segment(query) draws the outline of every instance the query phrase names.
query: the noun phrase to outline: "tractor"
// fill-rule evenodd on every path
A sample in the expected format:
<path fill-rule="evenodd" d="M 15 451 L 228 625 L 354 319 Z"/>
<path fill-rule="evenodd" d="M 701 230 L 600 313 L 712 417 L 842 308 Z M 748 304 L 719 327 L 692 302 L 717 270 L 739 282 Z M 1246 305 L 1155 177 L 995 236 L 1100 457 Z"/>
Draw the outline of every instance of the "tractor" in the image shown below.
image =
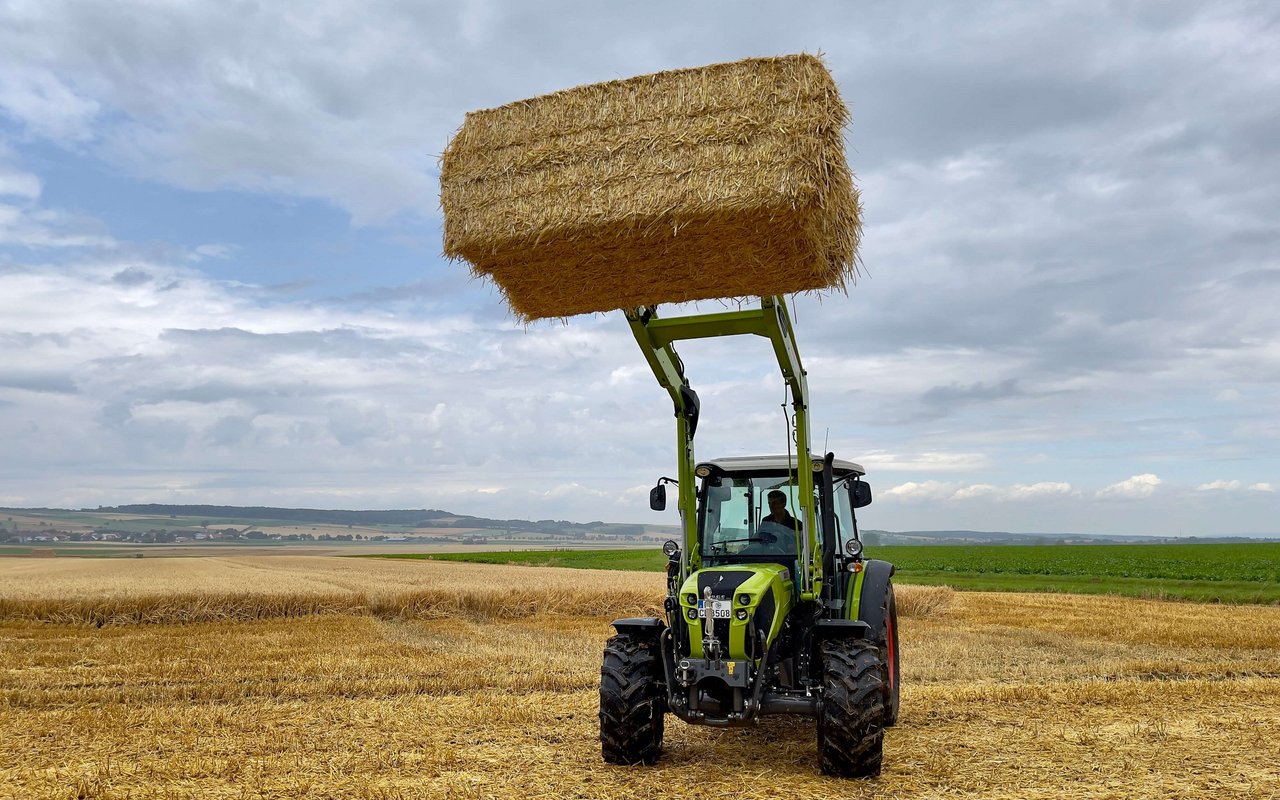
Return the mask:
<path fill-rule="evenodd" d="M 873 501 L 864 470 L 855 462 L 811 454 L 806 375 L 799 358 L 790 317 L 782 296 L 761 297 L 759 307 L 662 319 L 650 305 L 625 312 L 629 325 L 660 385 L 668 391 L 675 409 L 678 463 L 676 478 L 662 477 L 649 495 L 652 509 L 665 510 L 668 485 L 676 487 L 682 541 L 668 541 L 663 549 L 668 559 L 665 617 L 619 619 L 604 650 L 600 686 L 600 737 L 604 761 L 621 765 L 654 764 L 660 756 L 667 713 L 689 723 L 721 727 L 751 726 L 767 715 L 803 715 L 815 718 L 820 770 L 829 775 L 854 778 L 877 777 L 881 768 L 884 729 L 897 721 L 899 709 L 899 662 L 892 564 L 865 558 L 854 512 Z M 700 405 L 673 344 L 679 340 L 752 334 L 769 340 L 786 384 L 792 410 L 788 417 L 788 452 L 784 455 L 695 460 L 694 448 Z"/>

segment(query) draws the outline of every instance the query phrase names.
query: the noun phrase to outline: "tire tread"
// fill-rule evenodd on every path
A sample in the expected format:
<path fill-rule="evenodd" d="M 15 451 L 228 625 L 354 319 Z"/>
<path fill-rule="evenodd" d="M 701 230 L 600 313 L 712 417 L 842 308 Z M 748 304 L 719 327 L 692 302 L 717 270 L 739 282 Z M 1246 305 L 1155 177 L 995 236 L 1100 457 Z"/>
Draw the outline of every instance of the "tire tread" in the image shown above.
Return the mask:
<path fill-rule="evenodd" d="M 600 686 L 600 737 L 603 758 L 608 763 L 624 765 L 646 764 L 653 765 L 660 754 L 664 728 L 665 699 L 656 675 L 659 668 L 657 642 L 641 640 L 626 634 L 619 634 L 608 640 L 603 655 Z"/>
<path fill-rule="evenodd" d="M 828 640 L 821 645 L 823 677 L 823 703 L 818 722 L 819 755 L 821 771 L 834 776 L 856 778 L 875 777 L 880 774 L 883 754 L 883 724 L 885 713 L 884 667 L 876 644 L 859 640 Z"/>

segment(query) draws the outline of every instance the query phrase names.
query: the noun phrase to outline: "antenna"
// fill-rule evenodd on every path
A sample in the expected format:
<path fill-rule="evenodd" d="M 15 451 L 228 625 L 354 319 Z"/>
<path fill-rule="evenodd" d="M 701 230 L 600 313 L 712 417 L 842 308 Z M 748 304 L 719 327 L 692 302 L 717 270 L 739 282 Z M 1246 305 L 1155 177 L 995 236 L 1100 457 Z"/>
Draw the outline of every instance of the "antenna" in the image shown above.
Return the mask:
<path fill-rule="evenodd" d="M 827 426 L 825 435 L 824 440 L 824 446 L 823 450 L 824 454 L 829 451 L 828 444 L 829 446 L 829 426 Z"/>

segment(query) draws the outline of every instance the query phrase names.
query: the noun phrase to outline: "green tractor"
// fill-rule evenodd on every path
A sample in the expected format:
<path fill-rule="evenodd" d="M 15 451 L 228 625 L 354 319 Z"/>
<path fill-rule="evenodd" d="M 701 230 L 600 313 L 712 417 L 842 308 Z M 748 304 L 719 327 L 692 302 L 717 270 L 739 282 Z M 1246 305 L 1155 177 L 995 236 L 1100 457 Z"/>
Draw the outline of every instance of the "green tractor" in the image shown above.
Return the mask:
<path fill-rule="evenodd" d="M 829 775 L 872 778 L 880 773 L 884 729 L 897 721 L 899 705 L 897 621 L 891 563 L 864 558 L 854 511 L 871 503 L 871 490 L 858 463 L 810 454 L 807 386 L 784 301 L 770 296 L 757 309 L 662 319 L 648 306 L 626 313 L 633 332 L 661 385 L 669 391 L 676 410 L 678 478 L 662 478 L 651 493 L 651 508 L 664 510 L 668 483 L 677 486 L 683 542 L 669 541 L 665 617 L 619 619 L 604 651 L 600 688 L 600 735 L 604 760 L 617 764 L 653 764 L 660 755 L 666 713 L 690 723 L 726 727 L 754 725 L 764 715 L 793 714 L 815 717 L 820 768 Z M 794 454 L 695 461 L 693 445 L 700 407 L 673 346 L 674 341 L 741 334 L 761 335 L 770 341 L 792 398 Z"/>

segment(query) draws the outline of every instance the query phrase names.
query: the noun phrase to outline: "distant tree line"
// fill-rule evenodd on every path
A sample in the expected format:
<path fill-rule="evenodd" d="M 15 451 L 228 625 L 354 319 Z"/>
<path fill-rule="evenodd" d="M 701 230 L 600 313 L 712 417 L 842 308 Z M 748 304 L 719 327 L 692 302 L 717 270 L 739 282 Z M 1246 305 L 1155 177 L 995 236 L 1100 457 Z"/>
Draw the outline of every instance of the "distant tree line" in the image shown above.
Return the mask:
<path fill-rule="evenodd" d="M 458 516 L 445 511 L 433 509 L 368 511 L 337 510 L 197 505 L 135 504 L 97 508 L 99 512 L 232 519 L 264 519 L 295 522 L 309 522 L 318 524 L 432 526 L 439 524 L 437 520 Z"/>
<path fill-rule="evenodd" d="M 409 527 L 468 528 L 545 533 L 576 532 L 584 533 L 590 531 L 622 536 L 635 536 L 643 534 L 645 526 L 630 524 L 609 524 L 599 520 L 586 523 L 577 523 L 560 520 L 542 520 L 494 519 L 464 515 L 436 509 L 365 511 L 198 505 L 134 504 L 99 508 L 98 512 L 181 517 L 199 517 L 220 520 L 267 520 L 300 523 L 367 526 L 387 525 Z"/>

